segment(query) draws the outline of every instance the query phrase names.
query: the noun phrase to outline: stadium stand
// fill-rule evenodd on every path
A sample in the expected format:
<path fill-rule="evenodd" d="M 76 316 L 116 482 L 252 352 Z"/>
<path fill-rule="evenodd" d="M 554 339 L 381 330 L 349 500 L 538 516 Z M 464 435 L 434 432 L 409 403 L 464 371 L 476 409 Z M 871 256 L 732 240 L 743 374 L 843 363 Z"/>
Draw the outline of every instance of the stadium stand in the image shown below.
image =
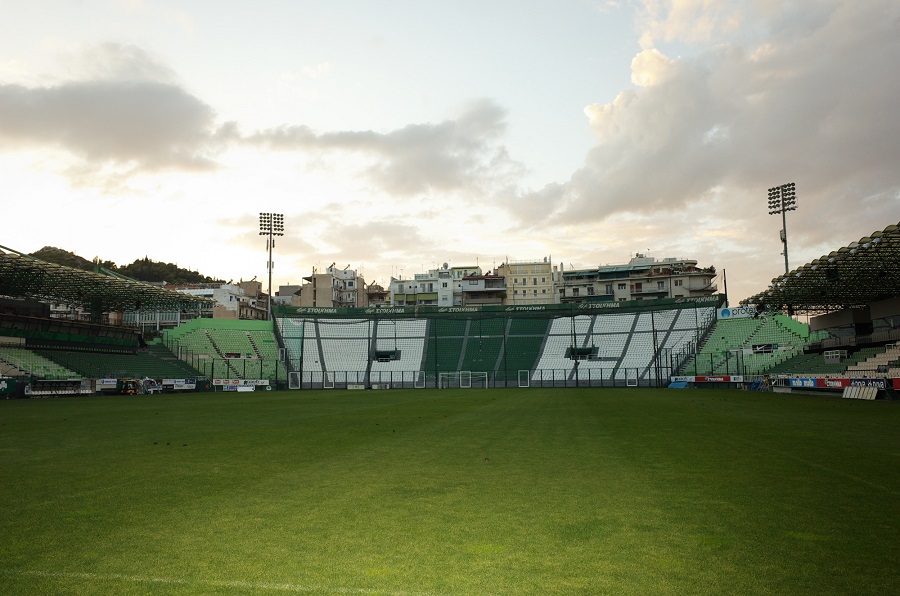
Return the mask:
<path fill-rule="evenodd" d="M 688 359 L 680 369 L 679 374 L 709 375 L 714 374 L 763 374 L 779 363 L 790 359 L 801 353 L 806 342 L 794 329 L 802 332 L 793 320 L 789 328 L 784 323 L 786 317 L 772 316 L 764 316 L 755 318 L 732 319 L 717 321 L 705 341 L 701 342 L 701 346 L 695 357 Z"/>
<path fill-rule="evenodd" d="M 869 377 L 879 377 L 883 378 L 890 373 L 892 368 L 896 369 L 900 360 L 900 347 L 892 344 L 863 360 L 859 360 L 854 364 L 848 366 L 846 372 L 849 376 L 862 378 Z"/>
<path fill-rule="evenodd" d="M 796 373 L 805 377 L 832 377 L 845 376 L 850 368 L 859 362 L 869 358 L 878 352 L 878 348 L 862 348 L 840 360 L 829 360 L 821 353 L 802 353 L 780 363 L 765 371 L 768 375 L 788 375 L 792 373 Z"/>
<path fill-rule="evenodd" d="M 427 334 L 427 321 L 419 319 L 412 320 L 383 320 L 378 322 L 377 328 L 373 329 L 375 337 L 374 358 L 371 359 L 370 370 L 371 382 L 376 383 L 406 386 L 415 385 L 421 371 Z"/>
<path fill-rule="evenodd" d="M 81 375 L 29 349 L 5 346 L 0 348 L 0 361 L 12 366 L 26 376 L 43 379 L 56 380 L 79 378 Z"/>
<path fill-rule="evenodd" d="M 280 358 L 272 323 L 265 321 L 207 319 L 195 319 L 176 328 L 164 332 L 162 342 L 177 357 L 188 364 L 201 375 L 210 379 L 267 380 L 273 384 L 287 382 L 287 370 Z"/>
<path fill-rule="evenodd" d="M 133 354 L 58 350 L 39 350 L 41 355 L 75 372 L 79 377 L 98 378 L 140 378 L 163 379 L 196 378 L 200 373 L 185 363 L 180 361 L 163 345 L 157 342 Z"/>
<path fill-rule="evenodd" d="M 646 385 L 666 383 L 675 363 L 694 350 L 698 339 L 707 334 L 719 299 L 715 298 L 705 304 L 671 302 L 639 306 L 639 313 L 625 309 L 588 314 L 565 304 L 510 315 L 508 310 L 468 309 L 457 313 L 445 310 L 408 311 L 421 316 L 405 317 L 407 311 L 384 313 L 370 312 L 368 317 L 360 317 L 361 312 L 349 310 L 282 311 L 277 318 L 276 333 L 284 343 L 292 387 L 387 386 L 442 386 L 441 378 L 456 383 L 469 378 L 490 386 L 506 386 L 524 383 L 552 386 L 578 384 L 623 385 L 630 380 Z"/>

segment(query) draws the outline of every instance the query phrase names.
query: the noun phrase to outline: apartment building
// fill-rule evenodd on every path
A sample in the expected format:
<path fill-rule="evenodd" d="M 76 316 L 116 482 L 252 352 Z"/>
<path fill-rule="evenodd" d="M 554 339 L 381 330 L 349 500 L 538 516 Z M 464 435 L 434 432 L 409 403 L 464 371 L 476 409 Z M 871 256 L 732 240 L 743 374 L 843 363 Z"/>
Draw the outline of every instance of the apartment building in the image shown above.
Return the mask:
<path fill-rule="evenodd" d="M 477 276 L 483 274 L 480 266 L 457 266 L 451 267 L 445 262 L 441 268 L 430 270 L 424 273 L 415 274 L 412 279 L 391 278 L 389 290 L 390 304 L 394 306 L 413 306 L 417 305 L 436 306 L 461 306 L 463 302 L 463 280 L 469 276 Z"/>
<path fill-rule="evenodd" d="M 627 264 L 609 265 L 585 269 L 575 269 L 562 272 L 561 281 L 557 288 L 559 303 L 618 301 L 707 296 L 717 292 L 715 267 L 700 268 L 697 261 L 692 259 L 671 258 L 657 259 L 638 253 Z"/>
<path fill-rule="evenodd" d="M 512 305 L 528 305 L 551 304 L 557 301 L 555 286 L 559 280 L 560 268 L 551 264 L 549 256 L 539 260 L 509 261 L 502 264 L 497 268 L 497 275 L 505 278 L 505 304 Z"/>
<path fill-rule="evenodd" d="M 368 306 L 365 280 L 348 266 L 342 269 L 336 268 L 334 262 L 325 271 L 320 273 L 314 267 L 311 275 L 303 278 L 305 282 L 300 288 L 299 294 L 292 297 L 291 304 L 295 306 L 308 307 L 335 307 L 342 308 Z"/>

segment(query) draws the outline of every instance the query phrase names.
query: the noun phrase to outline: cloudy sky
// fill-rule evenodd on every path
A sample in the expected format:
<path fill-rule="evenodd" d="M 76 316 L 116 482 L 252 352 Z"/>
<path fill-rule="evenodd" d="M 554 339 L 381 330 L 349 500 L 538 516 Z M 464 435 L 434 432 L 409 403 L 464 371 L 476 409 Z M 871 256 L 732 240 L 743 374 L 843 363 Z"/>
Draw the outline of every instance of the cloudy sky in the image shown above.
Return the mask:
<path fill-rule="evenodd" d="M 260 211 L 284 213 L 286 234 L 275 243 L 274 285 L 298 282 L 315 267 L 351 265 L 372 282 L 411 275 L 445 263 L 492 267 L 506 260 L 550 259 L 569 268 L 626 262 L 637 251 L 659 258 L 684 256 L 726 271 L 731 302 L 763 290 L 783 269 L 779 217 L 768 215 L 767 188 L 795 181 L 799 208 L 787 215 L 791 268 L 900 220 L 900 4 L 894 0 L 837 1 L 609 0 L 302 1 L 5 0 L 0 32 L 0 170 L 3 222 L 0 244 L 27 253 L 48 245 L 122 264 L 147 256 L 225 279 L 266 279 L 266 248 L 257 228 Z"/>

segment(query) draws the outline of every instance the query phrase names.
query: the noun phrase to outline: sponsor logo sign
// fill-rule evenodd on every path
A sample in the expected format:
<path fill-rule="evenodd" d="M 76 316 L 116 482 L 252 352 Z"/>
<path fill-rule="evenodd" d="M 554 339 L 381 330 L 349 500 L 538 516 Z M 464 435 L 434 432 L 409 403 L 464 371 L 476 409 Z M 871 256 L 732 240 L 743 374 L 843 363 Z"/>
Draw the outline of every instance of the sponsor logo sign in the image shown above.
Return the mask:
<path fill-rule="evenodd" d="M 675 299 L 675 303 L 687 303 L 696 302 L 700 303 L 709 302 L 713 302 L 718 301 L 718 296 L 702 296 L 700 297 L 681 298 Z"/>
<path fill-rule="evenodd" d="M 601 309 L 620 308 L 621 304 L 620 302 L 601 302 L 597 303 L 579 303 L 578 308 L 585 310 Z"/>
<path fill-rule="evenodd" d="M 213 385 L 225 387 L 254 386 L 262 386 L 269 385 L 269 379 L 213 379 Z"/>
<path fill-rule="evenodd" d="M 771 353 L 777 349 L 777 344 L 752 344 L 752 354 Z"/>
<path fill-rule="evenodd" d="M 887 387 L 887 380 L 882 378 L 865 378 L 863 379 L 850 379 L 850 386 L 855 387 L 872 387 L 883 390 Z"/>
<path fill-rule="evenodd" d="M 174 390 L 191 390 L 196 389 L 196 379 L 162 379 L 162 385 L 166 387 L 170 387 Z"/>
<path fill-rule="evenodd" d="M 738 383 L 743 381 L 744 379 L 742 375 L 711 375 L 707 376 L 699 376 L 693 377 L 694 382 L 726 383 L 733 382 Z"/>
<path fill-rule="evenodd" d="M 874 387 L 880 389 L 885 389 L 888 385 L 889 380 L 878 378 L 851 379 L 849 378 L 790 378 L 789 383 L 790 387 L 807 388 L 836 389 L 843 389 L 849 387 Z"/>
<path fill-rule="evenodd" d="M 96 385 L 97 389 L 115 389 L 117 386 L 117 379 L 113 378 L 105 378 L 101 379 L 98 379 Z"/>
<path fill-rule="evenodd" d="M 748 318 L 755 316 L 757 311 L 755 306 L 737 306 L 739 307 L 727 308 L 721 308 L 717 309 L 717 320 Z"/>
<path fill-rule="evenodd" d="M 368 308 L 363 311 L 367 314 L 405 314 L 408 310 L 404 307 L 393 307 L 391 308 Z"/>
<path fill-rule="evenodd" d="M 672 382 L 693 382 L 695 381 L 695 377 L 693 376 L 672 376 L 671 379 Z"/>

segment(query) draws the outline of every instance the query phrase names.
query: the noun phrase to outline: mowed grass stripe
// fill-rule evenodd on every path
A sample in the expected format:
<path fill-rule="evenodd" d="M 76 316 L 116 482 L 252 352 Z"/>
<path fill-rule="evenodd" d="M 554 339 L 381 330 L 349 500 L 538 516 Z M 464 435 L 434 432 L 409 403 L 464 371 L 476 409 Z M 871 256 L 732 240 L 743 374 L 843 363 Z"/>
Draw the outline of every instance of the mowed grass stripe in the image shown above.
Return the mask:
<path fill-rule="evenodd" d="M 66 592 L 91 583 L 87 576 L 172 578 L 163 591 L 203 592 L 246 584 L 250 592 L 269 586 L 314 586 L 336 590 L 429 593 L 817 593 L 859 591 L 888 594 L 899 579 L 888 554 L 897 534 L 897 455 L 885 447 L 898 444 L 895 404 L 715 391 L 565 390 L 295 392 L 0 402 L 0 457 L 5 502 L 19 504 L 0 513 L 0 531 L 11 538 L 0 546 L 10 584 Z M 98 579 L 98 591 L 117 591 Z"/>

